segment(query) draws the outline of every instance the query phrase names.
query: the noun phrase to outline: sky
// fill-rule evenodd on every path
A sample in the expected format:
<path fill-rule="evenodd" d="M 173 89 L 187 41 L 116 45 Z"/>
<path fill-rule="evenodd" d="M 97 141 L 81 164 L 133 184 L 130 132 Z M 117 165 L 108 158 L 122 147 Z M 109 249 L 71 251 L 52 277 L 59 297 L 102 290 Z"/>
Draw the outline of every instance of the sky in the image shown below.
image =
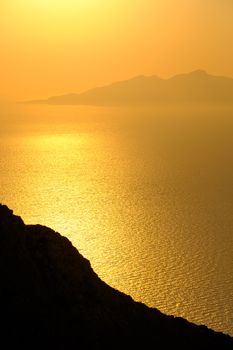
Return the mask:
<path fill-rule="evenodd" d="M 233 77 L 233 0 L 227 0 L 0 0 L 0 98 L 11 98 L 17 100 L 40 98 L 67 93 L 83 91 L 90 88 L 107 84 L 115 81 L 127 79 L 139 75 L 157 75 L 164 78 L 198 69 L 204 69 L 213 74 Z"/>

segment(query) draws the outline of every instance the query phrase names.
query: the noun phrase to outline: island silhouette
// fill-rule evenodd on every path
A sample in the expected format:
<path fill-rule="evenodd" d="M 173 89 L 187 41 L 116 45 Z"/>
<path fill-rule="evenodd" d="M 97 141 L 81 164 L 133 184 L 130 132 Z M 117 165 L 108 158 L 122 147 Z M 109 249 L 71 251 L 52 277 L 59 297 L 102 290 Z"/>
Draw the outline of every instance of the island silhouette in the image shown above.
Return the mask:
<path fill-rule="evenodd" d="M 92 269 L 90 264 L 72 245 L 68 239 L 48 228 L 38 225 L 25 225 L 22 219 L 14 215 L 12 210 L 5 206 L 0 204 L 0 265 L 1 283 L 0 287 L 1 305 L 1 344 L 4 349 L 20 348 L 25 349 L 135 349 L 147 349 L 151 348 L 160 349 L 233 349 L 233 338 L 224 334 L 215 332 L 204 326 L 197 326 L 181 318 L 166 315 L 157 310 L 136 302 L 130 297 L 110 287 L 101 280 Z"/>
<path fill-rule="evenodd" d="M 197 70 L 187 74 L 180 74 L 168 79 L 162 79 L 156 76 L 140 76 L 124 81 L 117 82 L 107 86 L 95 88 L 78 94 L 74 93 L 58 96 L 54 96 L 44 100 L 39 100 L 29 101 L 25 103 L 39 104 L 60 105 L 79 105 L 102 106 L 147 105 L 188 104 L 202 104 L 206 105 L 213 104 L 228 105 L 233 106 L 233 79 L 228 77 L 214 76 L 209 74 L 203 70 Z"/>

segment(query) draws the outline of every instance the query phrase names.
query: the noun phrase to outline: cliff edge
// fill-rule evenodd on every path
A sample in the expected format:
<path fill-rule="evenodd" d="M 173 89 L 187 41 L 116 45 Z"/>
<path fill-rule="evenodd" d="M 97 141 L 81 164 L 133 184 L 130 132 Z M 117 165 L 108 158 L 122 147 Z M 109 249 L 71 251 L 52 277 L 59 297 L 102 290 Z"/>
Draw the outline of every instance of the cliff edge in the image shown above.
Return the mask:
<path fill-rule="evenodd" d="M 25 225 L 22 219 L 14 215 L 12 210 L 0 204 L 0 315 L 1 319 L 0 336 L 0 344 L 6 349 L 16 348 L 35 349 L 105 349 L 146 348 L 163 349 L 171 348 L 190 349 L 233 349 L 233 338 L 213 331 L 204 326 L 197 326 L 183 319 L 165 315 L 140 303 L 136 303 L 131 298 L 108 286 L 95 274 L 87 260 L 83 258 L 67 239 L 49 228 L 37 225 Z"/>

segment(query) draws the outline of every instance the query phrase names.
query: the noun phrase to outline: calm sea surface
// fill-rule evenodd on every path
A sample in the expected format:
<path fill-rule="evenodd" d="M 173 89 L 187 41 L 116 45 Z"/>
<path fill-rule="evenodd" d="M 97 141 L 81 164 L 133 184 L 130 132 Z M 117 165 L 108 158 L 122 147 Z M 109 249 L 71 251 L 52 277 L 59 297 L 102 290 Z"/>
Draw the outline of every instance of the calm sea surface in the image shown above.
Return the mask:
<path fill-rule="evenodd" d="M 46 225 L 67 236 L 83 255 L 90 260 L 94 269 L 104 281 L 137 299 L 166 313 L 185 317 L 192 322 L 204 324 L 215 329 L 233 335 L 233 127 L 228 118 L 204 116 L 197 118 L 193 115 L 179 117 L 159 116 L 153 120 L 126 118 L 120 121 L 108 111 L 82 114 L 82 110 L 77 110 L 61 107 L 59 114 L 73 114 L 68 123 L 55 123 L 54 111 L 42 107 L 35 113 L 43 118 L 44 113 L 52 114 L 51 123 L 29 124 L 28 120 L 8 125 L 0 134 L 0 201 L 10 207 L 28 223 L 38 223 Z"/>

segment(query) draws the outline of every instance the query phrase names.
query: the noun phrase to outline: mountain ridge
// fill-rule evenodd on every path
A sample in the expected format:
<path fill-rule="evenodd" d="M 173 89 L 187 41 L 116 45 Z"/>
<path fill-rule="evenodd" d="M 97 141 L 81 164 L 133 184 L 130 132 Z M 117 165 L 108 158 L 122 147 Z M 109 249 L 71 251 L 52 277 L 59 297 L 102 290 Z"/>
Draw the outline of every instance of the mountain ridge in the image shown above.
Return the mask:
<path fill-rule="evenodd" d="M 155 75 L 150 76 L 140 75 L 128 80 L 120 81 L 104 86 L 97 87 L 80 93 L 71 93 L 58 96 L 52 96 L 45 100 L 37 100 L 25 102 L 31 104 L 70 105 L 116 106 L 128 105 L 149 104 L 155 105 L 162 104 L 172 104 L 176 103 L 181 104 L 189 103 L 206 104 L 233 104 L 233 79 L 227 77 L 210 75 L 205 70 L 196 70 L 187 74 L 179 74 L 167 79 L 163 79 Z"/>

